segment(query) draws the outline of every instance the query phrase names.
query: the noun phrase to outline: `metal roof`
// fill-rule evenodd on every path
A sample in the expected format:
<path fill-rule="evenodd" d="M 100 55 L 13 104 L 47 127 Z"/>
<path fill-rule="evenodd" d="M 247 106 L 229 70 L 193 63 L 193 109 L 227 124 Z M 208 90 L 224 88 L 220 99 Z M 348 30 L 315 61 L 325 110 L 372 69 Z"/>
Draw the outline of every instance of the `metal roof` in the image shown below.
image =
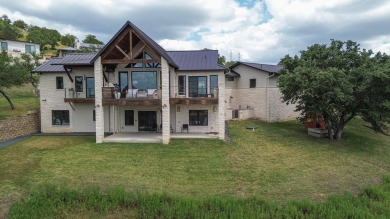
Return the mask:
<path fill-rule="evenodd" d="M 169 51 L 167 52 L 168 54 L 174 61 L 178 66 L 178 70 L 188 71 L 192 70 L 196 71 L 197 70 L 210 70 L 227 71 L 228 69 L 218 64 L 218 51 L 216 50 L 198 50 L 196 51 Z"/>
<path fill-rule="evenodd" d="M 65 72 L 63 65 L 53 65 L 54 62 L 56 62 L 62 58 L 53 58 L 45 62 L 41 65 L 37 67 L 30 72 L 35 73 L 60 73 Z"/>
<path fill-rule="evenodd" d="M 241 62 L 237 62 L 237 63 L 231 66 L 230 69 L 232 69 L 239 65 L 244 65 L 257 69 L 265 71 L 271 73 L 278 73 L 283 67 L 279 65 L 260 64 L 258 63 Z"/>
<path fill-rule="evenodd" d="M 91 64 L 91 61 L 95 56 L 98 53 L 68 53 L 70 54 L 66 54 L 63 58 L 59 59 L 54 59 L 57 60 L 52 63 L 54 65 L 93 65 L 93 61 Z"/>
<path fill-rule="evenodd" d="M 127 21 L 124 25 L 100 51 L 91 59 L 91 64 L 106 50 L 110 47 L 114 40 L 120 35 L 122 31 L 129 27 L 131 28 L 138 33 L 140 37 L 144 39 L 149 45 L 149 46 L 162 56 L 167 60 L 169 64 L 177 68 L 178 67 L 177 65 L 171 58 L 167 53 L 165 49 L 164 49 L 146 34 L 131 22 Z"/>
<path fill-rule="evenodd" d="M 226 74 L 224 75 L 227 77 L 241 77 L 241 75 L 237 72 L 233 70 L 231 70 Z"/>

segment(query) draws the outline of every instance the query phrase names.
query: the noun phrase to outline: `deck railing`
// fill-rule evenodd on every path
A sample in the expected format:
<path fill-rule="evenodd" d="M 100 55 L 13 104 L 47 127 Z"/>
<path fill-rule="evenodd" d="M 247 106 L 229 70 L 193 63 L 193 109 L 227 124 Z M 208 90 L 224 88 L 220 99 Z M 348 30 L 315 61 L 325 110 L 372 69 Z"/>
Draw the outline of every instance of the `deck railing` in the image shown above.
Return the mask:
<path fill-rule="evenodd" d="M 95 92 L 94 88 L 89 88 L 82 91 L 77 91 L 73 88 L 66 88 L 64 89 L 65 95 L 64 93 L 65 99 L 70 98 L 74 99 L 85 98 L 94 98 L 95 96 Z"/>
<path fill-rule="evenodd" d="M 103 99 L 161 99 L 161 89 L 148 89 L 150 88 L 142 89 L 131 88 L 129 89 L 123 89 L 121 92 L 115 91 L 114 87 L 103 87 L 102 89 L 103 95 Z"/>
<path fill-rule="evenodd" d="M 204 87 L 198 86 L 200 87 L 187 87 L 189 88 L 184 87 L 172 86 L 170 91 L 170 97 L 173 98 L 218 98 L 219 92 L 219 91 L 218 87 L 209 87 L 211 86 Z"/>

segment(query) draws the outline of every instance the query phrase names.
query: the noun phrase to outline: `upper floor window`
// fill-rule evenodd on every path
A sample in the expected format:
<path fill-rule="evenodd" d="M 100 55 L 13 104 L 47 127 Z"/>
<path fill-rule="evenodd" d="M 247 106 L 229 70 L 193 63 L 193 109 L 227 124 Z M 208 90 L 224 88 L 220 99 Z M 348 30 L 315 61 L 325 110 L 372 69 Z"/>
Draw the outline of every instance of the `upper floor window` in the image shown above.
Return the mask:
<path fill-rule="evenodd" d="M 1 42 L 1 51 L 3 51 L 7 52 L 8 50 L 8 43 L 6 42 Z"/>
<path fill-rule="evenodd" d="M 210 78 L 210 92 L 213 98 L 216 94 L 217 95 L 216 91 L 218 88 L 218 75 L 211 75 Z"/>
<path fill-rule="evenodd" d="M 70 124 L 69 119 L 69 110 L 52 110 L 52 125 L 68 125 Z"/>
<path fill-rule="evenodd" d="M 205 76 L 190 76 L 188 77 L 189 83 L 189 97 L 207 97 L 207 77 Z"/>
<path fill-rule="evenodd" d="M 227 77 L 227 80 L 230 81 L 234 81 L 234 77 Z"/>
<path fill-rule="evenodd" d="M 25 53 L 27 53 L 31 54 L 36 53 L 36 49 L 35 45 L 25 45 Z"/>
<path fill-rule="evenodd" d="M 186 76 L 178 76 L 178 94 L 181 95 L 185 95 L 186 93 Z"/>
<path fill-rule="evenodd" d="M 83 76 L 75 76 L 75 88 L 76 92 L 83 92 Z"/>
<path fill-rule="evenodd" d="M 256 79 L 250 79 L 250 88 L 256 88 Z"/>
<path fill-rule="evenodd" d="M 56 89 L 64 89 L 63 77 L 56 77 Z"/>
<path fill-rule="evenodd" d="M 145 63 L 145 67 L 148 68 L 157 68 L 161 66 L 160 63 Z M 144 59 L 147 60 L 151 60 L 153 59 L 148 53 L 144 52 Z"/>

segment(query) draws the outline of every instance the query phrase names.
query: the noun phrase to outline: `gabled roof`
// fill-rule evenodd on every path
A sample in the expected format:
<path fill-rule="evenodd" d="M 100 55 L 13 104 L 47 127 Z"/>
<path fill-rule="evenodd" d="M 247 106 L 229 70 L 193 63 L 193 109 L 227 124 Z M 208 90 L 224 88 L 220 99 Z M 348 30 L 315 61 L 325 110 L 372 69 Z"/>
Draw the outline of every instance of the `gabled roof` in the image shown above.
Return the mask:
<path fill-rule="evenodd" d="M 7 41 L 16 42 L 20 42 L 28 44 L 32 44 L 39 45 L 41 44 L 26 41 L 15 40 L 11 40 L 3 38 L 0 38 L 0 41 Z"/>
<path fill-rule="evenodd" d="M 198 50 L 196 51 L 168 51 L 167 53 L 174 61 L 178 66 L 178 70 L 186 71 L 195 70 L 193 71 L 200 70 L 208 70 L 227 71 L 228 69 L 218 64 L 218 50 Z"/>
<path fill-rule="evenodd" d="M 57 65 L 52 63 L 54 63 L 62 59 L 60 58 L 53 58 L 45 62 L 41 65 L 31 71 L 33 73 L 61 73 L 65 72 L 63 65 Z"/>
<path fill-rule="evenodd" d="M 55 61 L 51 64 L 56 65 L 93 65 L 93 61 L 91 64 L 91 61 L 95 56 L 98 53 L 68 53 L 70 54 L 66 54 L 63 58 L 59 59 L 55 59 Z"/>
<path fill-rule="evenodd" d="M 177 64 L 175 63 L 163 48 L 146 34 L 142 31 L 130 21 L 127 21 L 123 26 L 111 39 L 93 58 L 90 63 L 93 64 L 94 61 L 108 49 L 118 36 L 127 28 L 132 28 L 143 40 L 147 42 L 149 46 L 168 61 L 168 63 L 176 68 L 178 68 Z"/>
<path fill-rule="evenodd" d="M 229 68 L 232 69 L 238 66 L 239 65 L 244 65 L 260 70 L 265 71 L 271 73 L 278 73 L 283 67 L 279 65 L 260 64 L 258 63 L 240 62 L 238 62 L 236 63 Z"/>
<path fill-rule="evenodd" d="M 227 77 L 241 77 L 241 75 L 237 72 L 233 70 L 231 70 L 226 74 L 224 75 Z"/>

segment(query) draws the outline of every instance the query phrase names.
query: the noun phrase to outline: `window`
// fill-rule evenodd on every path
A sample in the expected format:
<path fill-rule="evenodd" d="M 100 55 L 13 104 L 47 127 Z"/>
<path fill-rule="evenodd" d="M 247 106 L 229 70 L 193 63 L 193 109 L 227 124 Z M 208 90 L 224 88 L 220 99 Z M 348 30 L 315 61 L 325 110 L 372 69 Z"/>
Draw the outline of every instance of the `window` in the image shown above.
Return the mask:
<path fill-rule="evenodd" d="M 83 92 L 83 76 L 75 76 L 75 88 L 76 92 Z"/>
<path fill-rule="evenodd" d="M 86 98 L 94 98 L 95 96 L 95 84 L 94 77 L 86 77 Z"/>
<path fill-rule="evenodd" d="M 207 95 L 207 77 L 205 76 L 189 76 L 189 96 L 192 97 L 206 97 Z"/>
<path fill-rule="evenodd" d="M 185 95 L 186 93 L 186 76 L 178 76 L 178 94 L 181 95 Z"/>
<path fill-rule="evenodd" d="M 256 88 L 256 79 L 250 79 L 250 88 Z"/>
<path fill-rule="evenodd" d="M 234 77 L 228 77 L 228 79 L 227 77 L 228 81 L 234 81 Z"/>
<path fill-rule="evenodd" d="M 210 78 L 210 92 L 212 96 L 212 97 L 216 97 L 217 96 L 218 82 L 218 76 L 216 75 L 211 75 Z"/>
<path fill-rule="evenodd" d="M 131 78 L 132 82 L 132 88 L 135 89 L 157 89 L 157 72 L 148 72 L 144 71 L 146 72 L 132 72 Z"/>
<path fill-rule="evenodd" d="M 64 89 L 63 77 L 56 77 L 56 89 Z"/>
<path fill-rule="evenodd" d="M 160 63 L 146 63 L 145 66 L 147 68 L 157 68 L 161 66 Z M 149 54 L 145 52 L 144 55 L 144 59 L 147 60 L 151 60 L 153 59 Z"/>
<path fill-rule="evenodd" d="M 52 110 L 52 125 L 69 125 L 69 110 Z"/>
<path fill-rule="evenodd" d="M 35 45 L 25 45 L 25 53 L 33 54 L 34 53 L 35 55 L 36 51 Z"/>
<path fill-rule="evenodd" d="M 96 121 L 96 112 L 97 111 L 93 110 L 93 121 Z"/>
<path fill-rule="evenodd" d="M 125 110 L 125 125 L 128 126 L 133 126 L 134 124 L 134 110 Z"/>
<path fill-rule="evenodd" d="M 120 91 L 123 92 L 127 92 L 125 91 L 129 88 L 128 85 L 128 72 L 119 72 L 119 81 Z"/>
<path fill-rule="evenodd" d="M 8 43 L 6 42 L 1 42 L 1 51 L 3 51 L 7 52 L 8 50 Z"/>
<path fill-rule="evenodd" d="M 207 126 L 208 124 L 208 111 L 206 110 L 189 110 L 189 125 L 194 126 Z"/>

